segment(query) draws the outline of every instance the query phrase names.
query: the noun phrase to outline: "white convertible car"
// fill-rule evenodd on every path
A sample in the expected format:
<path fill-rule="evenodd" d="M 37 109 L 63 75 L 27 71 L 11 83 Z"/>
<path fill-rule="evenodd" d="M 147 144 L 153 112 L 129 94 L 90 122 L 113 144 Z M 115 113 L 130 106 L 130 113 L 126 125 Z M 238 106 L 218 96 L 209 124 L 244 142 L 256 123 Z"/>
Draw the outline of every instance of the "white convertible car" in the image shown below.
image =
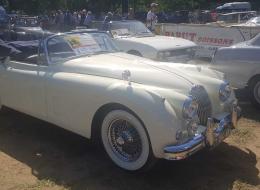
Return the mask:
<path fill-rule="evenodd" d="M 129 171 L 136 171 L 145 169 L 152 164 L 154 160 L 160 159 L 177 160 L 184 159 L 201 149 L 214 147 L 223 141 L 236 125 L 240 110 L 233 92 L 227 83 L 222 80 L 220 75 L 210 70 L 190 65 L 173 64 L 156 62 L 143 58 L 119 52 L 111 39 L 106 33 L 98 32 L 75 32 L 50 36 L 40 42 L 38 55 L 31 55 L 23 60 L 17 61 L 6 58 L 0 65 L 0 107 L 5 106 L 49 122 L 68 130 L 101 143 L 112 161 L 118 166 Z"/>
<path fill-rule="evenodd" d="M 252 102 L 254 106 L 260 108 L 260 34 L 251 40 L 244 42 L 240 43 L 230 47 L 220 48 L 215 54 L 214 58 L 213 58 L 211 67 L 214 69 L 224 73 L 226 78 L 234 88 L 241 89 L 247 88 Z"/>
<path fill-rule="evenodd" d="M 151 59 L 158 61 L 175 62 L 188 62 L 194 58 L 197 46 L 194 42 L 181 38 L 172 37 L 166 36 L 161 36 L 153 34 L 144 24 L 138 21 L 132 20 L 124 20 L 122 21 L 112 21 L 106 25 L 101 22 L 94 22 L 92 27 L 102 30 L 108 30 L 112 35 L 116 44 L 122 51 L 135 55 Z"/>

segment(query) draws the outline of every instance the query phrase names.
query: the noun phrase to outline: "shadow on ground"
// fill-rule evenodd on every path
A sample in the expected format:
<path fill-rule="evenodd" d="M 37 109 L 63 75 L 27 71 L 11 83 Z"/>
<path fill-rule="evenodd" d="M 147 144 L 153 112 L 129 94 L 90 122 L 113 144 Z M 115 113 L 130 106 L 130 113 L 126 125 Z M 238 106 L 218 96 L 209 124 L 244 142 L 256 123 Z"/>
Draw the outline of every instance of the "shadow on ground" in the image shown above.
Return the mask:
<path fill-rule="evenodd" d="M 216 150 L 202 152 L 185 161 L 176 162 L 160 161 L 151 172 L 136 175 L 130 174 L 123 171 L 114 166 L 101 151 L 97 151 L 95 147 L 89 142 L 83 138 L 49 124 L 13 111 L 9 111 L 0 115 L 1 126 L 0 131 L 0 150 L 15 159 L 28 165 L 31 169 L 32 174 L 41 180 L 50 180 L 54 182 L 58 185 L 62 185 L 73 190 L 84 189 L 100 189 L 113 190 L 120 189 L 151 190 L 155 189 L 172 190 L 182 189 L 201 190 L 206 189 L 215 190 L 225 190 L 232 189 L 233 183 L 238 180 L 246 183 L 250 185 L 256 185 L 260 184 L 258 176 L 259 172 L 256 167 L 257 159 L 255 154 L 249 149 L 244 151 L 236 147 L 223 143 Z"/>

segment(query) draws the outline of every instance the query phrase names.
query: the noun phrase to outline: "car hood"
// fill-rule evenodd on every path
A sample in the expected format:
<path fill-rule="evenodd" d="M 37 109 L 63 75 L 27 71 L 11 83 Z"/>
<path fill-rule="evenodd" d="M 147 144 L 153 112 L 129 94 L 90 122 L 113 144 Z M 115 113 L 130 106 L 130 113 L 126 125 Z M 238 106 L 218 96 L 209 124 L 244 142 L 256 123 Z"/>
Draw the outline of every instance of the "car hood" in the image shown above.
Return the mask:
<path fill-rule="evenodd" d="M 151 46 L 157 50 L 159 51 L 163 51 L 176 49 L 180 49 L 192 47 L 196 47 L 196 45 L 194 42 L 180 38 L 164 36 L 160 36 L 156 35 L 158 36 L 154 36 L 142 37 L 143 36 L 137 37 L 139 36 L 133 37 L 121 38 L 121 39 L 143 44 Z"/>
<path fill-rule="evenodd" d="M 130 55 L 123 53 L 112 53 L 110 54 L 94 55 L 94 56 L 78 58 L 64 62 L 61 67 L 61 64 L 56 64 L 57 69 L 61 69 L 67 72 L 92 75 L 117 79 L 122 80 L 122 73 L 125 71 L 130 71 L 131 75 L 130 79 L 132 83 L 133 82 L 145 85 L 151 86 L 155 86 L 161 88 L 173 89 L 177 92 L 183 93 L 187 95 L 194 84 L 199 84 L 203 85 L 203 81 L 210 81 L 215 80 L 219 81 L 218 77 L 210 77 L 211 73 L 209 69 L 199 67 L 199 66 L 186 65 L 182 64 L 164 63 L 155 62 L 151 60 Z"/>

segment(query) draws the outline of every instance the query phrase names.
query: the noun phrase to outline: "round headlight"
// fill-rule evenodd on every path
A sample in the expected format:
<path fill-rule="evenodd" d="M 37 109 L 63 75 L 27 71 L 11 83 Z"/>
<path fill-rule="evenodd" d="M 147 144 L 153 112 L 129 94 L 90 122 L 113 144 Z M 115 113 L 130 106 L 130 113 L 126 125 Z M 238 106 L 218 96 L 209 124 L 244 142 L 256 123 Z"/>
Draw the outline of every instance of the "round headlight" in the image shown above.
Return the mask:
<path fill-rule="evenodd" d="M 195 118 L 197 116 L 198 106 L 198 105 L 197 101 L 196 101 L 190 97 L 187 99 L 186 99 L 183 105 L 183 117 L 186 118 Z"/>
<path fill-rule="evenodd" d="M 230 83 L 224 82 L 226 83 L 221 84 L 219 92 L 219 99 L 223 102 L 227 101 L 231 94 L 232 90 L 229 84 Z"/>

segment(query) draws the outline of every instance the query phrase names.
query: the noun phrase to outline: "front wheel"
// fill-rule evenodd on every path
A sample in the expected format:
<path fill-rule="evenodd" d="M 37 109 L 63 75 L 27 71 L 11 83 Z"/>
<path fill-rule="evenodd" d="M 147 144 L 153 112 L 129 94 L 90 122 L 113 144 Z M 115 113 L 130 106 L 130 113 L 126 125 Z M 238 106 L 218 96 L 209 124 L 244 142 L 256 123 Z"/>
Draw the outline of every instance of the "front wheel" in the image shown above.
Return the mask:
<path fill-rule="evenodd" d="M 251 82 L 249 86 L 250 94 L 251 101 L 253 105 L 259 109 L 260 109 L 260 77 L 255 78 L 252 82 Z"/>
<path fill-rule="evenodd" d="M 146 131 L 144 127 L 138 119 L 133 115 L 126 111 L 120 110 L 115 110 L 108 113 L 105 117 L 102 124 L 101 129 L 101 139 L 104 147 L 108 155 L 115 164 L 121 168 L 128 171 L 137 171 L 141 170 L 146 169 L 151 165 L 152 161 L 153 155 L 150 148 L 150 143 Z"/>

